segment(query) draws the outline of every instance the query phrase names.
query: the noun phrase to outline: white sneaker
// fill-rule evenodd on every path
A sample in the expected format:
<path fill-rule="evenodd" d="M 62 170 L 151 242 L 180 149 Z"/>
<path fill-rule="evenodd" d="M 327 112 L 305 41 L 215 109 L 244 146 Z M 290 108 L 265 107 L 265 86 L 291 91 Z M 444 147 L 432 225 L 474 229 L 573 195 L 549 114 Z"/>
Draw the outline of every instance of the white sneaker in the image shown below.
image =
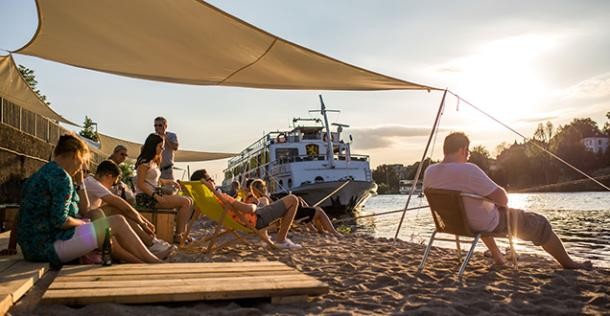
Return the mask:
<path fill-rule="evenodd" d="M 165 241 L 161 240 L 157 238 L 152 239 L 152 244 L 149 248 L 149 251 L 153 253 L 154 254 L 167 251 L 169 248 L 174 247 L 174 246 Z"/>
<path fill-rule="evenodd" d="M 293 242 L 287 238 L 282 242 L 279 242 L 275 243 L 276 246 L 281 249 L 299 249 L 303 247 L 299 244 Z"/>

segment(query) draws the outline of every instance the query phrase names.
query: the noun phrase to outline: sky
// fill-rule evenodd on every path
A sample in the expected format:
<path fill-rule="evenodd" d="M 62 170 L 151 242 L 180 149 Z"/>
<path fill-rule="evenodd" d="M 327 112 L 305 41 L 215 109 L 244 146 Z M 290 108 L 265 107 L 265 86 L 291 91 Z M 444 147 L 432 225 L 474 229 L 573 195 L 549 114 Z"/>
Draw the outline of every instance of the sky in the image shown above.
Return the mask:
<path fill-rule="evenodd" d="M 538 123 L 550 121 L 556 126 L 567 123 L 574 118 L 590 117 L 602 126 L 610 109 L 610 1 L 413 1 L 315 0 L 301 1 L 259 0 L 237 1 L 214 0 L 208 2 L 223 10 L 280 37 L 352 64 L 409 81 L 449 89 L 527 136 L 531 136 Z M 100 132 L 140 143 L 153 129 L 153 118 L 160 115 L 168 118 L 169 130 L 177 132 L 182 149 L 222 152 L 238 152 L 269 131 L 288 128 L 293 117 L 309 117 L 308 109 L 319 109 L 318 94 L 322 94 L 328 108 L 342 111 L 338 114 L 329 114 L 329 120 L 351 125 L 345 132 L 353 135 L 353 153 L 370 155 L 372 166 L 388 163 L 410 164 L 420 160 L 443 92 L 401 91 L 356 92 L 334 91 L 295 91 L 183 85 L 128 78 L 74 67 L 23 55 L 14 54 L 15 62 L 35 70 L 40 89 L 47 97 L 53 109 L 71 121 L 83 122 L 85 114 L 97 121 Z M 497 144 L 522 139 L 449 95 L 441 121 L 440 130 L 431 148 L 432 157 L 437 160 L 442 154 L 442 139 L 449 131 L 464 131 L 470 136 L 472 144 L 486 146 L 493 155 Z M 36 30 L 37 18 L 34 0 L 0 0 L 0 49 L 16 50 L 28 42 Z M 213 162 L 189 163 L 189 169 L 206 168 L 220 180 L 227 161 L 221 160 Z"/>

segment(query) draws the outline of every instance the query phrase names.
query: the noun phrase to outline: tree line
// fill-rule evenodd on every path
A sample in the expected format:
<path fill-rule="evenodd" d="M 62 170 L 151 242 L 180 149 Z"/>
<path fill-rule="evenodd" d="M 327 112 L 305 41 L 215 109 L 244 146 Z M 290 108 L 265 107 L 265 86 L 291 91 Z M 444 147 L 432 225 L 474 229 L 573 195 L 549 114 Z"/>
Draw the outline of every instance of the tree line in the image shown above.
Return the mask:
<path fill-rule="evenodd" d="M 601 129 L 597 123 L 590 118 L 575 118 L 568 124 L 555 127 L 551 122 L 540 123 L 531 138 L 521 143 L 516 141 L 512 144 L 502 143 L 496 146 L 494 158 L 485 146 L 475 146 L 470 149 L 469 162 L 476 164 L 482 169 L 498 184 L 512 191 L 574 191 L 597 190 L 602 188 L 590 181 L 586 182 L 570 183 L 585 178 L 581 174 L 552 157 L 541 149 L 548 150 L 575 167 L 596 178 L 606 185 L 610 185 L 610 149 L 597 153 L 587 150 L 583 142 L 583 138 L 590 137 L 610 137 L 610 111 L 606 115 L 608 120 Z M 379 187 L 377 191 L 381 194 L 396 194 L 399 190 L 399 181 L 403 179 L 414 179 L 419 162 L 406 166 L 395 164 L 386 164 L 378 166 L 373 172 L 373 178 Z M 429 164 L 437 162 L 426 159 L 424 163 L 424 170 Z"/>

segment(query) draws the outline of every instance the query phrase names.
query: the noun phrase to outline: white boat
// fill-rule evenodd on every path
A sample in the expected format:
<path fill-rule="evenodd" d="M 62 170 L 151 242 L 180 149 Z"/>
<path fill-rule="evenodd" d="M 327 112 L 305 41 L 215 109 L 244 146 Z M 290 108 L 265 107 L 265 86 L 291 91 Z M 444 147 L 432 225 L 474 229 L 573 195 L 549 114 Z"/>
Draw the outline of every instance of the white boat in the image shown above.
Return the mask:
<path fill-rule="evenodd" d="M 399 193 L 405 195 L 403 194 L 408 194 L 410 193 L 413 186 L 414 180 L 399 180 Z M 414 191 L 414 193 L 420 195 L 418 194 L 422 193 L 423 182 L 421 181 L 422 180 L 418 181 Z"/>
<path fill-rule="evenodd" d="M 231 182 L 236 181 L 243 183 L 246 178 L 260 178 L 266 181 L 272 196 L 280 196 L 290 193 L 300 196 L 311 205 L 318 204 L 328 212 L 335 213 L 351 212 L 362 206 L 370 196 L 376 194 L 377 186 L 373 181 L 369 161 L 369 156 L 352 154 L 350 149 L 352 137 L 347 142 L 342 139 L 342 132 L 348 125 L 334 123 L 329 126 L 326 113 L 333 110 L 327 110 L 320 95 L 321 110 L 311 111 L 320 113 L 322 118 L 293 119 L 293 126 L 292 130 L 270 132 L 246 148 L 237 156 L 229 160 L 222 188 L 230 188 Z M 331 126 L 337 130 L 331 132 Z"/>

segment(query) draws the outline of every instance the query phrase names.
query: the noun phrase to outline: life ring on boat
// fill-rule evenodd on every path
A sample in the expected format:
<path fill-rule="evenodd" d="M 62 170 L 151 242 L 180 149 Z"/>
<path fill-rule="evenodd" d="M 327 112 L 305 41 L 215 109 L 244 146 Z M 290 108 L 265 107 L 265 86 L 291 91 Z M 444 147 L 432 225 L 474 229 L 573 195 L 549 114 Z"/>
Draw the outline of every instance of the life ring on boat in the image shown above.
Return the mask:
<path fill-rule="evenodd" d="M 287 139 L 286 135 L 285 133 L 281 133 L 277 135 L 276 139 L 276 143 L 286 143 Z"/>

